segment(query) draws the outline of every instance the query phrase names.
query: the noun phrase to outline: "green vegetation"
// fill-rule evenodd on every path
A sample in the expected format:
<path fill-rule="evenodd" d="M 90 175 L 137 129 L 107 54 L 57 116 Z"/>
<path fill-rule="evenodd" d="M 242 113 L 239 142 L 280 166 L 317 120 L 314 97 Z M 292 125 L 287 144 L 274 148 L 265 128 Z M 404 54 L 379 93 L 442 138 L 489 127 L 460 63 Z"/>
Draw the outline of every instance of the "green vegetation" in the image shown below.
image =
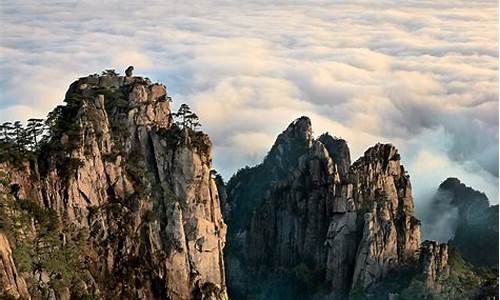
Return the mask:
<path fill-rule="evenodd" d="M 189 105 L 185 104 L 181 104 L 177 112 L 171 115 L 175 118 L 179 118 L 176 122 L 176 123 L 181 129 L 190 128 L 195 131 L 197 127 L 200 127 L 199 119 L 197 115 L 191 111 Z"/>
<path fill-rule="evenodd" d="M 116 76 L 120 75 L 114 70 L 116 69 L 106 69 L 106 70 L 102 72 L 102 76 Z"/>
<path fill-rule="evenodd" d="M 443 295 L 451 297 L 466 299 L 473 298 L 476 294 L 481 285 L 481 278 L 475 274 L 471 266 L 465 261 L 457 248 L 450 246 L 449 251 L 448 263 L 450 267 L 450 272 L 449 276 L 437 279 L 438 281 L 443 287 Z"/>
<path fill-rule="evenodd" d="M 415 277 L 408 286 L 400 291 L 400 299 L 408 300 L 413 299 L 484 299 L 487 295 L 494 296 L 498 289 L 498 272 L 495 270 L 474 270 L 472 266 L 464 260 L 461 254 L 457 248 L 450 246 L 448 260 L 449 268 L 449 275 L 441 275 L 437 280 L 437 284 L 441 287 L 439 291 L 433 291 L 428 288 L 421 278 Z"/>
<path fill-rule="evenodd" d="M 73 284 L 82 280 L 80 271 L 83 266 L 83 248 L 88 238 L 85 231 L 70 227 L 62 231 L 57 214 L 54 210 L 41 207 L 35 202 L 29 199 L 18 198 L 15 185 L 11 185 L 11 194 L 1 193 L 2 198 L 0 212 L 0 228 L 6 235 L 12 245 L 13 257 L 19 271 L 29 273 L 33 276 L 34 280 L 30 285 L 30 291 L 33 295 L 42 298 L 48 297 L 49 288 L 59 291 L 66 287 L 73 289 Z M 48 282 L 44 283 L 38 282 L 42 273 L 47 274 Z M 35 225 L 34 232 L 31 224 Z M 4 188 L 8 187 L 3 182 Z M 31 232 L 36 234 L 27 234 Z"/>
<path fill-rule="evenodd" d="M 349 299 L 352 300 L 364 300 L 365 298 L 364 292 L 362 290 L 356 289 L 354 290 L 352 290 L 349 294 Z"/>
<path fill-rule="evenodd" d="M 7 122 L 0 125 L 0 162 L 8 162 L 16 167 L 21 168 L 24 160 L 33 156 L 33 152 L 38 149 L 38 140 L 36 134 L 44 131 L 38 127 L 40 123 L 29 123 L 28 127 L 23 126 L 20 121 L 13 122 L 15 123 Z"/>

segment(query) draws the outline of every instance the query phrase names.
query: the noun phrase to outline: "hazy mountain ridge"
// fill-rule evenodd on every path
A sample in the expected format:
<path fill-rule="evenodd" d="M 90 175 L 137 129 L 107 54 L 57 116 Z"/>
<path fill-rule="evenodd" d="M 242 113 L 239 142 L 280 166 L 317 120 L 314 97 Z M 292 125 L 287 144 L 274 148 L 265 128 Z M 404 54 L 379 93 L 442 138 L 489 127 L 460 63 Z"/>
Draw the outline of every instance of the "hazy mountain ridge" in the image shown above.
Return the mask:
<path fill-rule="evenodd" d="M 456 246 L 463 254 L 465 259 L 477 266 L 489 266 L 498 265 L 498 205 L 490 206 L 489 201 L 485 194 L 470 187 L 465 185 L 456 178 L 448 178 L 441 183 L 433 199 L 426 217 L 426 222 L 432 225 L 443 219 L 443 215 L 450 211 L 454 212 L 447 221 L 439 225 L 443 228 L 447 228 L 451 235 L 449 236 L 451 244 Z M 431 226 L 429 229 L 438 229 Z"/>

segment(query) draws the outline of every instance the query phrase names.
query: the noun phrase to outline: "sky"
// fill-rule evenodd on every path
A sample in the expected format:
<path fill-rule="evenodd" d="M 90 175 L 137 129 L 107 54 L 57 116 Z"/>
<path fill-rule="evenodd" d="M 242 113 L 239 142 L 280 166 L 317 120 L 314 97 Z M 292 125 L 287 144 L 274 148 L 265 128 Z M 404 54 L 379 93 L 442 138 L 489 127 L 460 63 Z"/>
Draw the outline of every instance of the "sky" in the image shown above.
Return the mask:
<path fill-rule="evenodd" d="M 110 68 L 122 73 L 128 65 L 134 65 L 136 74 L 166 84 L 175 109 L 182 103 L 190 104 L 213 141 L 213 165 L 227 180 L 239 168 L 260 163 L 276 137 L 295 118 L 306 115 L 311 118 L 316 136 L 326 132 L 347 140 L 354 161 L 368 148 L 378 142 L 391 143 L 398 147 L 404 164 L 411 177 L 417 213 L 444 179 L 451 176 L 460 178 L 464 183 L 486 193 L 492 203 L 498 202 L 498 1 L 490 1 L 172 1 L 44 1 L 0 0 L 0 121 L 25 120 L 31 117 L 44 117 L 52 108 L 61 103 L 68 85 L 75 79 Z"/>

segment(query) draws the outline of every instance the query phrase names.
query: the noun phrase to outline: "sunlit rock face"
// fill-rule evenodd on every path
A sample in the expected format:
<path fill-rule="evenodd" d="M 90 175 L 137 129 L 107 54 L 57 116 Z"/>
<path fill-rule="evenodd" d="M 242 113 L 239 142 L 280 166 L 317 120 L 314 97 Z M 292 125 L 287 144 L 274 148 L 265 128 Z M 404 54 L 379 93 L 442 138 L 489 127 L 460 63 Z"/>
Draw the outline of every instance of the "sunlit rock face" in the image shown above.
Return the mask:
<path fill-rule="evenodd" d="M 169 99 L 165 86 L 140 77 L 123 77 L 109 73 L 101 76 L 93 75 L 79 79 L 71 85 L 66 94 L 66 105 L 56 108 L 52 113 L 51 141 L 44 146 L 38 158 L 20 169 L 15 169 L 7 164 L 0 165 L 6 184 L 1 192 L 11 198 L 9 187 L 16 183 L 20 188 L 15 197 L 31 200 L 42 208 L 54 211 L 59 219 L 58 232 L 68 242 L 74 235 L 86 233 L 78 258 L 84 260 L 80 280 L 59 290 L 52 287 L 56 281 L 49 275 L 43 282 L 46 286 L 47 294 L 63 300 L 78 293 L 94 298 L 117 297 L 131 299 L 226 299 L 223 251 L 227 226 L 223 222 L 216 184 L 211 174 L 212 163 L 211 144 L 207 135 L 189 128 L 181 129 L 173 123 Z M 5 272 L 7 285 L 12 286 L 13 294 L 24 295 L 23 281 L 12 279 L 14 272 Z M 40 227 L 35 221 L 31 237 L 25 237 L 28 242 L 35 240 L 40 233 Z M 2 243 L 0 254 L 9 265 L 8 247 Z M 31 282 L 37 281 L 30 274 Z M 40 270 L 43 278 L 45 270 Z"/>
<path fill-rule="evenodd" d="M 255 167 L 240 170 L 227 184 L 227 216 L 230 221 L 226 259 L 228 266 L 228 281 L 231 294 L 243 299 L 260 296 L 278 299 L 276 293 L 284 295 L 291 293 L 300 298 L 321 297 L 343 299 L 354 291 L 369 291 L 375 288 L 387 273 L 403 266 L 417 263 L 420 245 L 420 223 L 415 217 L 409 177 L 400 163 L 400 157 L 395 147 L 389 144 L 378 144 L 367 150 L 363 156 L 351 165 L 349 151 L 345 141 L 325 134 L 318 139 L 313 139 L 311 122 L 306 116 L 294 121 L 279 137 L 262 164 Z"/>

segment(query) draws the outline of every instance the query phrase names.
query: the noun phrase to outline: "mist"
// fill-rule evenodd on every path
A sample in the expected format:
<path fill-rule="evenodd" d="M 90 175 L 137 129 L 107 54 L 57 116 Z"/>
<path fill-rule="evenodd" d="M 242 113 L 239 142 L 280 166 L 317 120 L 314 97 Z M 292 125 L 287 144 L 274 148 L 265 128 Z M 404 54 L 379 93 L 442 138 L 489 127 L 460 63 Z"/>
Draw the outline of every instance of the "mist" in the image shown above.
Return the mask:
<path fill-rule="evenodd" d="M 422 222 L 422 240 L 435 240 L 441 242 L 446 242 L 453 238 L 457 227 L 459 217 L 458 208 L 451 204 L 452 198 L 447 191 L 436 191 L 429 199 L 421 204 L 417 214 Z"/>

